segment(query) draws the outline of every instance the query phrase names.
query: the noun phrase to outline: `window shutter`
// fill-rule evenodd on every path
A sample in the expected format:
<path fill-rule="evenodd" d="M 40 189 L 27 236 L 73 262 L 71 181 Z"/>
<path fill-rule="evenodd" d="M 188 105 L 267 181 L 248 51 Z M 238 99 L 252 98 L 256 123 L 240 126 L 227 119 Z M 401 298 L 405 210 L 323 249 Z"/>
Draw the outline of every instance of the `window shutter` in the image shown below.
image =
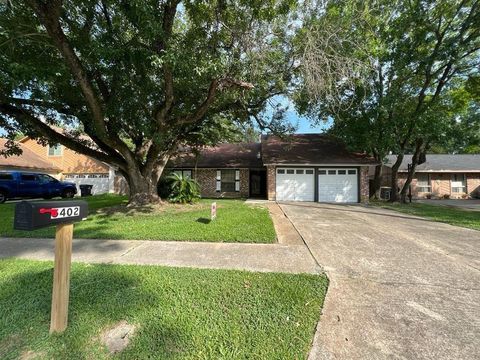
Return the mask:
<path fill-rule="evenodd" d="M 240 190 L 240 172 L 241 171 L 237 170 L 235 172 L 235 191 L 239 192 Z"/>
<path fill-rule="evenodd" d="M 219 170 L 217 170 L 216 181 L 216 191 L 221 191 L 221 171 Z"/>

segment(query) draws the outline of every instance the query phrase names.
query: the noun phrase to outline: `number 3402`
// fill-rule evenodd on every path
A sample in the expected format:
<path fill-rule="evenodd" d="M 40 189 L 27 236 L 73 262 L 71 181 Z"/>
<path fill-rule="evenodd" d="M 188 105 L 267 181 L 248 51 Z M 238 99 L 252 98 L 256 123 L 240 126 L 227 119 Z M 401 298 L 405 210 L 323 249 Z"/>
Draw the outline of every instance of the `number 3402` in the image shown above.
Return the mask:
<path fill-rule="evenodd" d="M 58 208 L 57 214 L 58 214 L 55 218 L 54 216 L 55 219 L 62 218 L 74 217 L 79 216 L 80 212 L 80 207 L 76 206 L 77 207 L 68 207 Z"/>

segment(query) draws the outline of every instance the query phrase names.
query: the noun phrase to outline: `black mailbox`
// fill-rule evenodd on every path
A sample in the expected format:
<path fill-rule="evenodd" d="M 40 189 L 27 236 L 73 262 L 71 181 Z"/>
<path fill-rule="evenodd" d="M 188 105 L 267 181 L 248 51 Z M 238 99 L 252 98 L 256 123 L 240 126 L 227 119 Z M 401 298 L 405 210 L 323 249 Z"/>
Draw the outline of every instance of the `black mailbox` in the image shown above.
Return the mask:
<path fill-rule="evenodd" d="M 15 210 L 14 229 L 19 230 L 33 230 L 54 225 L 65 223 L 74 223 L 86 219 L 88 212 L 88 203 L 84 201 L 23 201 L 16 204 Z"/>

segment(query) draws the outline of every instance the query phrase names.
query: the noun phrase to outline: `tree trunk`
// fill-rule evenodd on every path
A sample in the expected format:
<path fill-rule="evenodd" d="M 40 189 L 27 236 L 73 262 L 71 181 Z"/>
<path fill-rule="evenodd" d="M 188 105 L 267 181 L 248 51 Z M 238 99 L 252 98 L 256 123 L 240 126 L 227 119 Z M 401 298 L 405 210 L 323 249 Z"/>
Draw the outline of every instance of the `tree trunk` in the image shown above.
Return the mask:
<path fill-rule="evenodd" d="M 390 202 L 394 202 L 398 201 L 399 196 L 398 187 L 398 170 L 403 160 L 404 156 L 404 152 L 402 151 L 397 155 L 397 159 L 393 166 L 392 165 L 391 182 L 391 191 Z"/>
<path fill-rule="evenodd" d="M 371 195 L 371 197 L 377 200 L 380 200 L 381 196 L 382 171 L 383 165 L 383 164 L 380 164 L 375 167 L 375 171 L 373 183 L 373 192 Z"/>
<path fill-rule="evenodd" d="M 416 144 L 415 151 L 412 157 L 412 161 L 408 172 L 407 178 L 403 186 L 400 194 L 401 196 L 401 201 L 402 203 L 406 203 L 407 192 L 410 186 L 414 176 L 417 164 L 418 164 L 420 156 L 423 150 L 423 143 L 424 143 L 423 139 L 417 139 Z"/>
<path fill-rule="evenodd" d="M 158 193 L 158 182 L 162 174 L 165 167 L 163 165 L 155 168 L 152 173 L 143 175 L 140 171 L 136 170 L 130 172 L 126 174 L 129 187 L 129 206 L 142 206 L 154 203 L 159 203 L 161 199 Z"/>

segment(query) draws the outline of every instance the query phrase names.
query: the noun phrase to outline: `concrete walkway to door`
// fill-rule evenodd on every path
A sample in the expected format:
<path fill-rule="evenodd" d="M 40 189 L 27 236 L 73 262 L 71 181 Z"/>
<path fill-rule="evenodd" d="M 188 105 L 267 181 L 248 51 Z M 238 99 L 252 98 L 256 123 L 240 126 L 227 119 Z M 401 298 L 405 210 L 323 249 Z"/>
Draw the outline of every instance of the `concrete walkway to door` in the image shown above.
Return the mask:
<path fill-rule="evenodd" d="M 284 211 L 302 235 L 316 259 L 326 270 L 330 283 L 322 315 L 309 359 L 480 359 L 480 232 L 418 218 L 383 209 L 354 206 L 331 205 L 310 203 L 291 203 L 282 205 Z"/>

